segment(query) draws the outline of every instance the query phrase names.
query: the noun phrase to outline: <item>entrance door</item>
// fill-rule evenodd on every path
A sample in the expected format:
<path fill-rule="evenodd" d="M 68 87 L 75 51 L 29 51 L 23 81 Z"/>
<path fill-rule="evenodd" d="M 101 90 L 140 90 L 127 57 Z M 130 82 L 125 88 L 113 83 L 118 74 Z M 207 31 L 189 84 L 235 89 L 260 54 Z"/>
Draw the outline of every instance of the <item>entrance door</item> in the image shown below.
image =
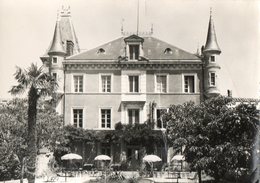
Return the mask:
<path fill-rule="evenodd" d="M 140 153 L 139 148 L 135 147 L 130 147 L 132 148 L 127 148 L 127 159 L 129 163 L 129 165 L 128 163 L 130 169 L 133 170 L 137 170 L 139 167 L 141 162 L 140 159 Z"/>

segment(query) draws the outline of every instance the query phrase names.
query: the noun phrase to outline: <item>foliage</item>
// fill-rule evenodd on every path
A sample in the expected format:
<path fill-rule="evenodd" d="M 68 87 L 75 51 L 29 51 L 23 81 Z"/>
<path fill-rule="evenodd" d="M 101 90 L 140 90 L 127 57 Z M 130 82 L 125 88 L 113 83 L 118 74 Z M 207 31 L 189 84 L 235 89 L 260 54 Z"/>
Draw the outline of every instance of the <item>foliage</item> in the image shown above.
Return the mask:
<path fill-rule="evenodd" d="M 125 176 L 121 173 L 120 172 L 116 172 L 111 174 L 107 177 L 107 182 L 116 183 L 120 183 L 124 181 L 125 180 L 126 180 Z"/>
<path fill-rule="evenodd" d="M 75 127 L 71 125 L 65 126 L 62 132 L 63 134 L 63 142 L 60 142 L 56 147 L 54 153 L 56 159 L 60 164 L 60 157 L 63 155 L 72 151 L 75 144 L 75 142 L 83 142 L 86 144 L 92 144 L 96 142 L 108 143 L 112 143 L 117 144 L 123 141 L 129 144 L 137 144 L 141 146 L 146 148 L 147 153 L 153 153 L 154 150 L 152 144 L 156 143 L 161 144 L 163 143 L 161 131 L 154 131 L 152 125 L 148 123 L 131 125 L 132 124 L 123 124 L 119 122 L 115 126 L 115 130 L 92 130 L 80 128 Z"/>
<path fill-rule="evenodd" d="M 52 108 L 50 104 L 46 102 L 40 101 L 38 104 L 37 125 L 37 148 L 39 149 L 45 147 L 46 147 L 51 151 L 53 151 L 57 144 L 57 142 L 60 142 L 64 140 L 63 135 L 63 117 L 56 112 L 54 108 Z"/>
<path fill-rule="evenodd" d="M 183 155 L 184 153 L 186 160 L 192 166 L 190 167 L 199 171 L 204 169 L 208 173 L 214 177 L 217 182 L 227 174 L 233 174 L 237 173 L 238 169 L 244 169 L 249 170 L 252 157 L 251 156 L 254 146 L 254 139 L 256 135 L 258 122 L 256 106 L 249 104 L 241 104 L 235 107 L 230 107 L 230 99 L 223 97 L 218 97 L 206 101 L 196 106 L 193 102 L 189 102 L 182 105 L 172 105 L 169 110 L 169 111 L 164 117 L 168 124 L 167 131 L 170 139 L 175 147 L 184 147 Z"/>
<path fill-rule="evenodd" d="M 96 182 L 103 183 L 136 183 L 140 182 L 141 177 L 132 176 L 127 178 L 121 173 L 120 172 L 116 172 L 111 174 L 106 177 L 104 175 L 100 178 L 99 178 L 94 182 L 98 181 Z"/>
<path fill-rule="evenodd" d="M 116 124 L 115 130 L 109 130 L 95 131 L 87 129 L 78 128 L 70 125 L 64 127 L 65 132 L 64 133 L 64 137 L 68 140 L 67 143 L 69 146 L 73 144 L 73 142 L 79 141 L 87 143 L 99 142 L 116 143 L 120 142 L 120 140 L 123 140 L 128 143 L 135 143 L 143 145 L 141 146 L 150 145 L 152 141 L 153 142 L 161 143 L 162 139 L 161 134 L 161 132 L 156 133 L 150 125 L 146 123 L 142 124 L 134 124 L 136 125 L 128 124 L 123 124 L 119 122 L 119 123 Z"/>
<path fill-rule="evenodd" d="M 17 171 L 20 169 L 19 164 L 21 164 L 16 162 L 20 160 L 26 155 L 26 146 L 27 148 L 26 139 L 26 131 L 24 130 L 27 126 L 25 119 L 26 117 L 26 111 L 17 109 L 25 107 L 25 100 L 14 99 L 4 106 L 2 104 L 0 107 L 0 127 L 1 125 L 0 132 L 0 165 L 1 163 L 0 172 L 0 176 L 2 180 L 7 179 L 14 178 L 18 178 Z"/>
<path fill-rule="evenodd" d="M 65 126 L 60 130 L 61 138 L 58 140 L 54 149 L 54 156 L 59 165 L 60 163 L 61 165 L 61 156 L 62 156 L 72 151 L 72 150 L 74 146 L 75 142 L 88 142 L 88 143 L 92 142 L 93 137 L 92 137 L 93 135 L 86 130 L 82 128 L 78 128 L 70 125 L 66 125 L 68 126 Z"/>
<path fill-rule="evenodd" d="M 16 98 L 4 105 L 0 105 L 0 165 L 1 163 L 0 172 L 0 178 L 5 179 L 17 178 L 20 176 L 17 171 L 20 171 L 23 158 L 28 157 L 27 148 L 27 121 L 28 117 L 27 112 L 28 104 L 26 99 Z M 37 133 L 38 134 L 37 145 L 38 148 L 47 147 L 52 150 L 57 145 L 53 142 L 61 140 L 63 138 L 61 132 L 62 123 L 62 119 L 50 106 L 50 104 L 43 101 L 38 102 Z"/>

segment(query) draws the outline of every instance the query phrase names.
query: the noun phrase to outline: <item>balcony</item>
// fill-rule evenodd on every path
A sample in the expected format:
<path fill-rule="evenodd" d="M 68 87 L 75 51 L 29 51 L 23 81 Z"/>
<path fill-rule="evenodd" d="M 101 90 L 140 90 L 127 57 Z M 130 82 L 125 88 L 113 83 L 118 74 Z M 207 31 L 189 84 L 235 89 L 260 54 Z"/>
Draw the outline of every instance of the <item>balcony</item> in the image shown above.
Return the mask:
<path fill-rule="evenodd" d="M 138 93 L 125 93 L 121 94 L 121 101 L 124 102 L 134 102 L 138 101 L 142 102 L 146 102 L 146 94 Z"/>

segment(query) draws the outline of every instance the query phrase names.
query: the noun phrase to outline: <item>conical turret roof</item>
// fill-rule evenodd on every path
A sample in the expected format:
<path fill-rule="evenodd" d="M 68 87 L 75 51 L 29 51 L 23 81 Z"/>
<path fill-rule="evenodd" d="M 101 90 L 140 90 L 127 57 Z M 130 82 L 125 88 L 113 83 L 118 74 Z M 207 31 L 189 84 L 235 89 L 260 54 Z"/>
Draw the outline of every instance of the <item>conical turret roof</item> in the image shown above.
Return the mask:
<path fill-rule="evenodd" d="M 61 35 L 60 31 L 59 20 L 57 20 L 56 24 L 53 38 L 50 48 L 48 52 L 49 56 L 51 54 L 63 54 L 65 55 L 66 53 L 62 44 Z"/>
<path fill-rule="evenodd" d="M 204 50 L 203 52 L 207 52 L 211 51 L 214 52 L 221 53 L 221 51 L 217 42 L 217 39 L 214 26 L 212 15 L 211 11 L 210 13 L 210 16 L 208 30 L 207 38 Z"/>

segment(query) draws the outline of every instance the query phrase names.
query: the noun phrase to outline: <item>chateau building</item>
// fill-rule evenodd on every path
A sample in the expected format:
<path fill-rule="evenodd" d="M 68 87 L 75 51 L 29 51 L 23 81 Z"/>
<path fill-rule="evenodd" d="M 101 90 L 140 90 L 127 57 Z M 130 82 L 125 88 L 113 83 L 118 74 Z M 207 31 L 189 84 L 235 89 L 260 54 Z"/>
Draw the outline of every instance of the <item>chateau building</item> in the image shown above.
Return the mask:
<path fill-rule="evenodd" d="M 201 54 L 193 54 L 176 47 L 166 42 L 149 35 L 144 36 L 135 34 L 120 37 L 107 43 L 87 51 L 80 52 L 78 41 L 71 19 L 70 9 L 63 9 L 55 25 L 54 35 L 50 45 L 45 54 L 41 59 L 47 71 L 51 73 L 56 79 L 59 85 L 58 92 L 59 101 L 56 107 L 57 111 L 64 116 L 64 121 L 65 125 L 73 125 L 79 128 L 95 130 L 114 130 L 115 124 L 119 122 L 123 124 L 130 124 L 143 123 L 147 120 L 149 116 L 153 116 L 155 123 L 155 130 L 160 130 L 166 127 L 160 118 L 162 112 L 168 108 L 172 104 L 181 104 L 188 101 L 193 101 L 198 104 L 206 98 L 219 94 L 218 85 L 219 80 L 218 75 L 220 68 L 218 61 L 221 51 L 218 45 L 212 17 L 210 13 L 207 38 L 205 46 L 202 46 Z M 127 156 L 131 156 L 139 150 L 139 146 L 133 146 L 127 144 L 116 146 L 109 144 L 97 143 L 94 154 L 107 154 L 111 156 L 114 162 L 118 162 L 119 158 L 115 154 L 125 152 Z M 90 156 L 87 145 L 84 147 L 80 147 L 75 150 L 81 155 L 83 150 L 85 159 Z M 151 110 L 152 104 L 156 104 L 153 110 Z"/>

